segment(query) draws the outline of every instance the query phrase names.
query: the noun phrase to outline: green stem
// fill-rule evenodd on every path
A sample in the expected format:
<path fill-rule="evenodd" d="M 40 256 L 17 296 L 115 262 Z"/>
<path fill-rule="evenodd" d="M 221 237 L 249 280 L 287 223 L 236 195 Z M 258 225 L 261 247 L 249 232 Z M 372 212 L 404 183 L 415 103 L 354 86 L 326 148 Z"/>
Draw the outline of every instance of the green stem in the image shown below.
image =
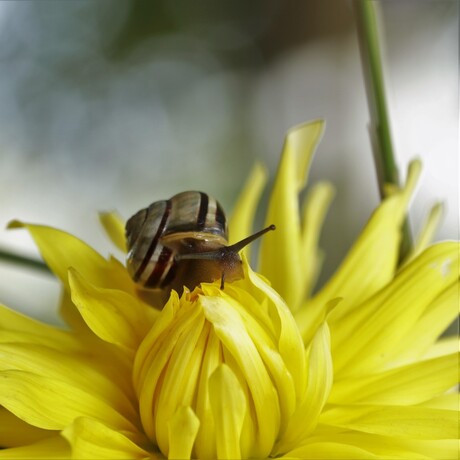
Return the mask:
<path fill-rule="evenodd" d="M 0 249 L 0 260 L 5 262 L 35 269 L 44 272 L 51 273 L 51 272 L 47 265 L 43 262 L 39 260 L 19 255 L 15 253 L 2 249 Z"/>
<path fill-rule="evenodd" d="M 355 9 L 357 21 L 357 26 L 364 74 L 371 120 L 370 127 L 375 161 L 379 183 L 379 189 L 382 199 L 385 195 L 385 183 L 400 186 L 399 174 L 395 159 L 388 107 L 385 86 L 382 56 L 378 30 L 378 22 L 377 1 L 369 0 L 355 0 Z M 408 221 L 406 217 L 402 230 L 402 238 L 400 250 L 400 260 L 404 259 L 412 247 L 412 239 Z"/>

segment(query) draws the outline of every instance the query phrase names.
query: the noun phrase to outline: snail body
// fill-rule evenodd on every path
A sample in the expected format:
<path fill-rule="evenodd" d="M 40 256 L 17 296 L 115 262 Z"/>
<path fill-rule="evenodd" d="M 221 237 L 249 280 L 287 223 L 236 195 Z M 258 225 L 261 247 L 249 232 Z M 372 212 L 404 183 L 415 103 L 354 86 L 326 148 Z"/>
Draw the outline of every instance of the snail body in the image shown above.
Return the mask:
<path fill-rule="evenodd" d="M 184 286 L 192 289 L 202 282 L 210 282 L 220 279 L 223 288 L 224 281 L 232 281 L 243 278 L 242 263 L 238 253 L 244 246 L 275 227 L 271 226 L 231 246 L 228 246 L 228 232 L 225 214 L 220 204 L 213 198 L 202 192 L 188 191 L 177 194 L 168 200 L 157 201 L 133 215 L 126 223 L 126 234 L 128 251 L 127 260 L 127 269 L 133 280 L 141 287 L 147 289 L 161 289 L 168 292 L 172 289 L 179 290 Z"/>

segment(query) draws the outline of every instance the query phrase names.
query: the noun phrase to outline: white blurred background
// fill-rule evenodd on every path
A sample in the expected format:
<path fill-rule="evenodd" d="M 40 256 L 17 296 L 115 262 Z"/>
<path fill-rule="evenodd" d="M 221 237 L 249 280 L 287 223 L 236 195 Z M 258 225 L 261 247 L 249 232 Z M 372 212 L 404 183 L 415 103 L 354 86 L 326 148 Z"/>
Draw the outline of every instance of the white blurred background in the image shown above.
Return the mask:
<path fill-rule="evenodd" d="M 321 244 L 327 256 L 323 279 L 335 269 L 379 200 L 368 131 L 369 117 L 351 3 L 345 0 L 258 0 L 248 1 L 182 0 L 40 0 L 4 1 L 0 1 L 0 227 L 13 218 L 56 226 L 79 236 L 105 255 L 114 251 L 97 222 L 97 211 L 116 209 L 126 218 L 149 203 L 187 189 L 200 189 L 217 197 L 229 212 L 254 161 L 264 161 L 273 177 L 286 130 L 295 124 L 321 117 L 327 120 L 326 132 L 313 163 L 310 181 L 331 180 L 338 192 L 326 222 Z M 417 156 L 423 159 L 424 173 L 410 216 L 413 228 L 418 230 L 431 204 L 441 199 L 447 208 L 437 239 L 458 239 L 458 27 L 459 3 L 455 0 L 385 0 L 382 5 L 388 87 L 397 159 L 403 178 L 408 161 Z M 47 275 L 0 263 L 0 302 L 35 316 L 54 322 L 59 285 Z M 35 256 L 39 255 L 25 231 L 0 231 L 0 247 Z"/>

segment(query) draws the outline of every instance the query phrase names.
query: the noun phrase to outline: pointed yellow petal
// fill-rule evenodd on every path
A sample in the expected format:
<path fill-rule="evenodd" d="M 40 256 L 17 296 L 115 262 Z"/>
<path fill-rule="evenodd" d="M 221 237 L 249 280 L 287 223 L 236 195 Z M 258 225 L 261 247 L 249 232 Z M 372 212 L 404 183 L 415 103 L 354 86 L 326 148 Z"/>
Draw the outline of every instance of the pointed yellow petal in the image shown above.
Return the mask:
<path fill-rule="evenodd" d="M 305 184 L 309 164 L 314 151 L 323 131 L 323 122 L 319 120 L 296 127 L 287 134 L 277 177 L 270 198 L 266 221 L 266 225 L 276 224 L 276 230 L 264 236 L 261 242 L 259 270 L 263 276 L 269 279 L 275 289 L 279 292 L 293 312 L 297 310 L 305 292 L 303 268 L 306 262 L 302 249 L 302 239 L 298 195 Z"/>
<path fill-rule="evenodd" d="M 86 459 L 90 460 L 95 459 L 144 459 L 151 458 L 149 453 L 137 445 L 124 434 L 117 430 L 112 429 L 106 424 L 100 421 L 90 418 L 84 417 L 80 417 L 71 425 L 65 428 L 62 435 L 67 439 L 72 448 L 72 456 L 76 459 Z"/>
<path fill-rule="evenodd" d="M 148 320 L 146 309 L 150 307 L 139 302 L 137 298 L 121 290 L 98 288 L 86 280 L 73 269 L 69 269 L 69 282 L 72 301 L 76 305 L 85 321 L 94 333 L 103 340 L 129 350 L 135 351 L 151 325 Z"/>
<path fill-rule="evenodd" d="M 374 376 L 347 379 L 335 382 L 328 402 L 334 404 L 352 403 L 409 405 L 421 403 L 443 393 L 458 383 L 458 372 L 457 368 L 458 352 L 453 354 L 430 360 L 420 362 L 399 368 L 393 369 Z"/>
<path fill-rule="evenodd" d="M 93 395 L 77 387 L 73 387 L 65 382 L 40 376 L 29 372 L 14 370 L 0 371 L 0 404 L 28 423 L 41 428 L 55 430 L 62 429 L 76 418 L 80 416 L 91 416 L 105 420 L 120 429 L 135 430 L 130 422 L 110 406 Z"/>
<path fill-rule="evenodd" d="M 227 365 L 221 364 L 210 377 L 209 388 L 209 395 L 216 428 L 217 459 L 234 459 L 241 458 L 240 441 L 245 413 L 247 409 L 245 396 L 235 375 Z"/>
<path fill-rule="evenodd" d="M 399 273 L 393 282 L 368 301 L 348 312 L 335 314 L 342 307 L 342 303 L 328 316 L 331 330 L 335 377 L 342 378 L 358 373 L 367 374 L 390 365 L 394 357 L 398 357 L 401 352 L 400 345 L 427 308 L 441 292 L 457 281 L 457 269 L 458 243 L 440 243 L 429 248 Z"/>
<path fill-rule="evenodd" d="M 383 201 L 374 213 L 338 270 L 316 296 L 304 304 L 296 316 L 305 343 L 309 343 L 315 330 L 314 326 L 323 323 L 326 314 L 325 306 L 329 300 L 339 297 L 343 298 L 343 306 L 359 303 L 369 297 L 391 280 L 394 274 L 398 257 L 401 234 L 401 227 L 405 214 L 407 205 L 420 173 L 421 167 L 420 162 L 416 161 L 410 164 L 407 182 L 404 188 Z"/>
<path fill-rule="evenodd" d="M 308 194 L 303 212 L 302 233 L 302 254 L 305 261 L 302 268 L 304 275 L 304 297 L 306 298 L 310 293 L 318 277 L 322 262 L 323 255 L 318 246 L 319 237 L 325 216 L 334 195 L 334 188 L 328 183 L 322 182 L 314 185 Z"/>
<path fill-rule="evenodd" d="M 134 292 L 134 286 L 127 273 L 120 264 L 113 260 L 108 261 L 79 239 L 63 231 L 41 225 L 25 224 L 15 221 L 9 224 L 9 228 L 26 228 L 34 239 L 41 253 L 43 258 L 49 267 L 64 284 L 66 286 L 68 285 L 67 272 L 69 267 L 73 267 L 87 279 L 94 283 L 97 287 L 116 288 L 125 290 L 129 292 Z"/>
<path fill-rule="evenodd" d="M 4 447 L 15 447 L 30 444 L 51 436 L 55 436 L 56 432 L 38 428 L 28 424 L 4 408 L 0 406 L 0 446 Z"/>
<path fill-rule="evenodd" d="M 381 435 L 417 439 L 456 439 L 458 435 L 458 412 L 447 410 L 408 406 L 371 406 L 352 405 L 348 406 L 341 406 L 328 410 L 322 414 L 321 421 L 327 425 Z"/>
<path fill-rule="evenodd" d="M 2 450 L 0 450 L 0 459 L 29 460 L 63 460 L 72 458 L 70 447 L 66 440 L 59 435 L 54 436 L 29 445 L 25 446 Z"/>
<path fill-rule="evenodd" d="M 172 419 L 168 421 L 169 441 L 169 446 L 168 459 L 190 459 L 192 455 L 192 450 L 197 434 L 200 425 L 200 421 L 189 406 L 181 406 L 176 412 Z"/>
<path fill-rule="evenodd" d="M 422 357 L 423 359 L 427 359 L 439 357 L 443 357 L 446 355 L 453 354 L 457 353 L 460 349 L 460 338 L 456 335 L 454 336 L 449 336 L 443 337 L 430 347 L 426 353 Z"/>
<path fill-rule="evenodd" d="M 120 215 L 116 212 L 100 212 L 99 217 L 100 221 L 104 228 L 107 234 L 116 247 L 125 253 L 127 252 L 125 234 L 125 224 L 123 220 Z"/>
<path fill-rule="evenodd" d="M 68 332 L 33 319 L 0 304 L 0 343 L 10 341 L 45 345 L 56 349 L 79 350 L 82 348 L 81 343 L 73 335 Z"/>
<path fill-rule="evenodd" d="M 258 162 L 254 167 L 243 190 L 240 195 L 236 203 L 229 221 L 229 243 L 233 244 L 243 239 L 252 234 L 254 218 L 259 204 L 260 197 L 267 181 L 267 170 Z M 247 246 L 244 250 L 248 258 L 251 246 Z"/>
<path fill-rule="evenodd" d="M 431 209 L 426 221 L 423 226 L 421 231 L 407 259 L 404 260 L 404 265 L 412 260 L 424 250 L 432 243 L 434 236 L 440 224 L 443 212 L 443 203 L 436 203 Z"/>

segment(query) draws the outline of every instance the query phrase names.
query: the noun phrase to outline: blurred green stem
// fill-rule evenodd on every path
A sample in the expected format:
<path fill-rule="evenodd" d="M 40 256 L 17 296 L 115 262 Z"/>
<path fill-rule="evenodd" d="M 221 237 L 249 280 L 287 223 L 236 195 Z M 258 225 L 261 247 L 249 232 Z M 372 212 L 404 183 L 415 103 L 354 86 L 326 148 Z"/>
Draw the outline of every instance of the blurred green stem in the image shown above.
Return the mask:
<path fill-rule="evenodd" d="M 385 197 L 385 184 L 400 186 L 399 175 L 395 160 L 388 107 L 385 88 L 382 54 L 379 38 L 378 23 L 378 1 L 370 0 L 355 0 L 354 4 L 361 55 L 371 121 L 370 128 L 381 198 Z M 407 217 L 403 225 L 403 234 L 400 251 L 400 261 L 406 257 L 412 246 L 412 239 Z"/>
<path fill-rule="evenodd" d="M 47 265 L 43 262 L 39 260 L 19 255 L 9 251 L 0 248 L 0 262 L 4 262 L 14 264 L 21 266 L 39 270 L 43 272 L 51 273 Z"/>

